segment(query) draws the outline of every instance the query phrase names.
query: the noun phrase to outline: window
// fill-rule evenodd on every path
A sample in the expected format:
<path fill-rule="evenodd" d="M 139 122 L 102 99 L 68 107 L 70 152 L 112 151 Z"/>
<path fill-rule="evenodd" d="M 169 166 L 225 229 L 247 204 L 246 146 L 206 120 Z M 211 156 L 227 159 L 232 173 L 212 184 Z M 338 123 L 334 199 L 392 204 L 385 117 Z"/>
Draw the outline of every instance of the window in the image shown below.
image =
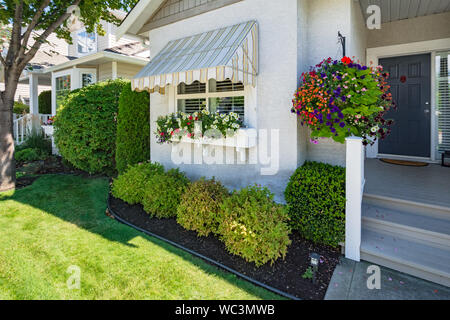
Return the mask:
<path fill-rule="evenodd" d="M 83 55 L 96 52 L 97 50 L 97 41 L 96 34 L 94 33 L 89 33 L 84 30 L 77 33 L 77 51 L 79 55 Z"/>
<path fill-rule="evenodd" d="M 87 86 L 96 82 L 96 77 L 95 72 L 83 72 L 83 70 L 80 74 L 81 87 L 83 87 Z"/>
<path fill-rule="evenodd" d="M 244 85 L 241 83 L 233 83 L 229 80 L 219 81 L 212 79 L 205 83 L 201 83 L 196 81 L 189 85 L 182 83 L 178 85 L 177 92 L 177 107 L 179 112 L 192 113 L 206 109 L 213 113 L 218 112 L 222 114 L 227 114 L 231 112 L 237 113 L 239 115 L 239 119 L 243 122 L 245 121 L 245 104 Z"/>
<path fill-rule="evenodd" d="M 450 52 L 436 53 L 436 104 L 438 115 L 438 146 L 440 151 L 450 150 Z"/>
<path fill-rule="evenodd" d="M 71 86 L 71 76 L 69 75 L 66 75 L 55 78 L 56 85 L 55 83 L 56 106 L 58 108 L 64 99 L 68 94 L 70 92 Z"/>

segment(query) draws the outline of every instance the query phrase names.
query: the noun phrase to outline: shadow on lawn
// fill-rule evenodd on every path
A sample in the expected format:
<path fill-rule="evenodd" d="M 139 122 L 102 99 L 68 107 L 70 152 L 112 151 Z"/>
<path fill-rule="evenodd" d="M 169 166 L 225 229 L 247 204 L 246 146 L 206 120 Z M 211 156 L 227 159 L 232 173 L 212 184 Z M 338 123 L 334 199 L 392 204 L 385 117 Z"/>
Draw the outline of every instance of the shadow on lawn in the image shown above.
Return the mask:
<path fill-rule="evenodd" d="M 105 215 L 109 186 L 107 178 L 89 178 L 73 175 L 45 175 L 36 180 L 32 185 L 15 191 L 12 195 L 0 195 L 0 201 L 7 200 L 13 200 L 34 207 L 65 221 L 76 225 L 80 228 L 99 235 L 107 240 L 120 243 L 129 247 L 138 247 L 129 241 L 137 237 L 143 237 L 155 244 L 187 261 L 196 267 L 201 268 L 203 272 L 217 276 L 247 292 L 263 299 L 274 299 L 276 295 L 245 281 L 236 282 L 236 276 L 218 269 L 202 260 L 191 255 L 162 241 L 144 234 Z"/>

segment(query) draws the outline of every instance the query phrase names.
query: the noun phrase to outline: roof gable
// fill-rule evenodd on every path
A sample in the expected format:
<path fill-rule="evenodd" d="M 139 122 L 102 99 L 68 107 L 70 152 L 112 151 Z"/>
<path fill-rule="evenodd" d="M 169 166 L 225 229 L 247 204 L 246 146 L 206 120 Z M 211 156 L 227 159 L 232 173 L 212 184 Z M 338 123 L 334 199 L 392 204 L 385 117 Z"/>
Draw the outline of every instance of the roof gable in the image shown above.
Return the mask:
<path fill-rule="evenodd" d="M 142 35 L 151 30 L 159 27 L 185 19 L 210 11 L 238 2 L 243 0 L 140 0 L 134 8 L 130 12 L 119 27 L 115 36 L 119 38 L 126 33 L 137 35 Z"/>

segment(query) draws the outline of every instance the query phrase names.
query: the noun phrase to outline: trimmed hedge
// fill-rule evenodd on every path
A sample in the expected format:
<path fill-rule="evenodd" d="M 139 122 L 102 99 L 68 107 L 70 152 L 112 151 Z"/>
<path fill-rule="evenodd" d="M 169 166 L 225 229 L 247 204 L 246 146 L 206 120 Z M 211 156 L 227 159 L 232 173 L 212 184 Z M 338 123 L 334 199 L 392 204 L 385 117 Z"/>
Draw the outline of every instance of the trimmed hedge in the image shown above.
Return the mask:
<path fill-rule="evenodd" d="M 39 113 L 42 114 L 50 114 L 52 113 L 51 98 L 51 90 L 46 90 L 48 91 L 43 91 L 39 94 L 38 99 L 38 103 Z"/>
<path fill-rule="evenodd" d="M 345 168 L 316 162 L 307 162 L 301 167 L 299 167 L 291 177 L 289 182 L 285 191 L 285 197 L 292 227 L 300 232 L 302 236 L 315 242 L 330 245 L 336 247 L 345 239 Z"/>
<path fill-rule="evenodd" d="M 29 105 L 19 102 L 15 101 L 13 107 L 13 113 L 18 114 L 16 115 L 21 115 L 25 113 L 29 113 L 30 108 Z"/>
<path fill-rule="evenodd" d="M 177 222 L 186 229 L 196 231 L 199 236 L 207 236 L 211 233 L 217 234 L 220 221 L 220 206 L 225 198 L 229 195 L 228 191 L 220 182 L 213 180 L 206 180 L 203 178 L 191 184 L 183 195 L 177 211 Z"/>
<path fill-rule="evenodd" d="M 161 164 L 148 162 L 142 163 L 129 167 L 126 172 L 122 174 L 117 178 L 113 180 L 111 191 L 114 197 L 121 199 L 130 204 L 139 204 L 143 202 L 145 188 L 147 183 L 152 176 L 158 174 L 164 174 L 164 168 Z"/>
<path fill-rule="evenodd" d="M 117 121 L 116 156 L 116 166 L 119 173 L 124 172 L 129 165 L 133 165 L 143 161 L 147 161 L 150 157 L 150 125 L 149 92 L 138 92 L 132 91 L 131 84 L 126 84 L 123 89 L 119 101 L 119 109 Z"/>
<path fill-rule="evenodd" d="M 272 263 L 280 257 L 284 258 L 287 252 L 287 247 L 291 242 L 289 238 L 290 230 L 288 223 L 288 216 L 283 206 L 275 203 L 273 200 L 274 195 L 266 188 L 262 188 L 258 186 L 249 186 L 233 193 L 230 197 L 226 198 L 221 206 L 221 220 L 218 231 L 221 239 L 230 253 L 238 255 L 242 257 L 247 261 L 254 262 L 257 267 L 269 262 Z"/>
<path fill-rule="evenodd" d="M 92 174 L 97 173 L 112 175 L 115 171 L 115 167 L 116 133 L 117 125 L 116 121 L 120 94 L 125 86 L 129 82 L 119 79 L 93 84 L 71 92 L 60 107 L 54 122 L 55 131 L 54 135 L 56 144 L 61 155 L 75 167 Z"/>
<path fill-rule="evenodd" d="M 142 202 L 144 210 L 152 216 L 159 218 L 169 218 L 176 217 L 177 213 L 177 208 L 180 202 L 181 197 L 189 184 L 189 181 L 185 174 L 176 169 L 172 169 L 167 172 L 162 174 L 156 174 L 149 178 L 145 188 L 143 202 Z"/>

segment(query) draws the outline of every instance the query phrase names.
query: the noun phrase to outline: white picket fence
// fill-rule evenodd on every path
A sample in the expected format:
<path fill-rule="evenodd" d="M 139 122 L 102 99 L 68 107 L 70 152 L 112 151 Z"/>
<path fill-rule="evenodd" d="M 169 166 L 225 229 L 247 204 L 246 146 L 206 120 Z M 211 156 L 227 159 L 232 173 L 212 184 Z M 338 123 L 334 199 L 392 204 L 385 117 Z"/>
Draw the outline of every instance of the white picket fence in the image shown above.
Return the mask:
<path fill-rule="evenodd" d="M 26 139 L 27 135 L 31 132 L 32 128 L 32 115 L 28 114 L 20 116 L 14 114 L 13 127 L 13 133 L 16 145 L 22 144 Z M 39 114 L 39 117 L 41 125 L 46 123 L 51 116 L 50 114 Z"/>

